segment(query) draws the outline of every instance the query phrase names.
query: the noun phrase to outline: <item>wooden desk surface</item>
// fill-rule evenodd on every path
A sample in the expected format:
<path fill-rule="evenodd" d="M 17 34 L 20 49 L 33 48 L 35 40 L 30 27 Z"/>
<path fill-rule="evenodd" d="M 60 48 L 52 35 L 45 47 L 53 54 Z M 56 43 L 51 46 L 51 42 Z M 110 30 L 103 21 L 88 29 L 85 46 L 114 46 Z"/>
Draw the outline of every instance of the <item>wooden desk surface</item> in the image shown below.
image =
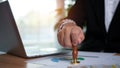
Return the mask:
<path fill-rule="evenodd" d="M 15 56 L 7 54 L 2 54 L 4 55 L 0 55 L 0 68 L 41 68 L 41 66 L 36 64 L 33 64 L 25 62 L 26 60 L 30 60 L 31 59 L 27 59 Z"/>
<path fill-rule="evenodd" d="M 27 59 L 15 56 L 7 54 L 2 54 L 4 55 L 0 55 L 0 68 L 41 68 L 41 66 L 36 64 L 33 64 L 25 62 L 26 60 L 30 60 L 31 59 Z M 118 55 L 120 56 L 120 54 L 115 54 Z"/>

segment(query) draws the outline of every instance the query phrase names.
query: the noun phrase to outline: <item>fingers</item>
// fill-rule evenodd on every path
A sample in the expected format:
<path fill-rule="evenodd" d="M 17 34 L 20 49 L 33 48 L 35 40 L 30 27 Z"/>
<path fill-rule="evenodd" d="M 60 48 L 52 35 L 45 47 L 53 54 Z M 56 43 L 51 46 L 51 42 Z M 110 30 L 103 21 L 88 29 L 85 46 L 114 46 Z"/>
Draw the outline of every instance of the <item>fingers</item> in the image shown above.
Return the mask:
<path fill-rule="evenodd" d="M 71 32 L 71 27 L 74 27 L 72 26 L 70 27 L 69 27 L 65 29 L 64 38 L 64 44 L 66 45 L 63 45 L 67 48 L 68 47 L 69 48 L 70 47 L 71 48 L 72 47 L 71 36 L 70 38 Z"/>
<path fill-rule="evenodd" d="M 71 35 L 72 45 L 76 46 L 77 45 L 81 43 L 84 39 L 84 34 L 81 28 L 77 26 L 78 27 L 73 27 L 71 31 Z"/>
<path fill-rule="evenodd" d="M 67 48 L 67 47 L 71 47 L 72 43 L 71 42 L 70 35 L 71 31 L 71 27 L 74 27 L 72 26 L 69 27 L 65 28 L 64 28 L 60 31 L 59 31 L 57 35 L 59 43 L 64 47 Z"/>
<path fill-rule="evenodd" d="M 75 29 L 74 27 L 71 31 L 71 39 L 72 45 L 76 45 L 75 46 L 78 44 L 78 33 L 80 33 L 76 30 Z"/>
<path fill-rule="evenodd" d="M 60 44 L 60 45 L 64 46 L 64 30 L 60 30 L 62 31 L 59 31 L 57 35 L 58 39 L 58 41 Z"/>
<path fill-rule="evenodd" d="M 80 44 L 85 38 L 84 33 L 82 29 L 81 28 L 78 34 L 78 43 Z"/>
<path fill-rule="evenodd" d="M 84 34 L 81 28 L 75 25 L 73 26 L 67 26 L 60 31 L 59 31 L 57 35 L 59 43 L 64 47 L 72 47 L 72 45 L 77 45 L 81 43 L 84 39 Z"/>

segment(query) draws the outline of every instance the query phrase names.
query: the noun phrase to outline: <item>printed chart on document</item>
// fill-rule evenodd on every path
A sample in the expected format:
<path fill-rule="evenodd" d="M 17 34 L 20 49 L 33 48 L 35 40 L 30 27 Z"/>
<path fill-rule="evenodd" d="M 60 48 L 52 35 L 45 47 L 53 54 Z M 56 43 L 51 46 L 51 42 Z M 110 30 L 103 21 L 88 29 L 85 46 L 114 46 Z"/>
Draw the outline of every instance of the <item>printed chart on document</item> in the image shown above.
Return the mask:
<path fill-rule="evenodd" d="M 80 52 L 82 51 L 78 52 L 78 59 L 80 62 L 80 68 L 120 68 L 120 56 L 115 56 L 114 54 L 116 53 L 105 53 L 91 52 Z M 57 55 L 45 57 L 33 59 L 25 62 L 29 63 L 36 64 L 37 64 L 41 66 L 43 68 L 67 68 L 68 66 L 72 60 L 72 54 L 70 53 L 62 55 Z"/>

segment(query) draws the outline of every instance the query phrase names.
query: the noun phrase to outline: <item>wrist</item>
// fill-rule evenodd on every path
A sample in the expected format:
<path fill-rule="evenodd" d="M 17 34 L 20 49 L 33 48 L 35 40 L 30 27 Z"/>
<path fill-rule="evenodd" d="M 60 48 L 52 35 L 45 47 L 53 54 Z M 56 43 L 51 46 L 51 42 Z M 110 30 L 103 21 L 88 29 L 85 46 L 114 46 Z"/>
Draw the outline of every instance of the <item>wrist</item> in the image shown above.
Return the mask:
<path fill-rule="evenodd" d="M 63 29 L 64 26 L 68 24 L 71 24 L 76 25 L 75 21 L 74 21 L 70 19 L 65 19 L 59 22 L 61 23 L 58 27 L 58 32 Z"/>

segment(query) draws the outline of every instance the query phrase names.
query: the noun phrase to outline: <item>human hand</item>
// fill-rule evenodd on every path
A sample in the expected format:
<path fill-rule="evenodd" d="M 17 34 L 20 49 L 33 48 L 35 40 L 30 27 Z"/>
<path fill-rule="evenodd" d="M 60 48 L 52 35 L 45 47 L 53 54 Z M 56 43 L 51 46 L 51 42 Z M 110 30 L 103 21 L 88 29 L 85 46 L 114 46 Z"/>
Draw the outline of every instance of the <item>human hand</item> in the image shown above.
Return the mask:
<path fill-rule="evenodd" d="M 71 48 L 73 44 L 74 45 L 77 45 L 81 43 L 84 39 L 84 34 L 81 28 L 75 24 L 69 23 L 65 25 L 64 26 L 57 34 L 58 41 L 60 44 L 61 45 L 64 47 L 67 47 Z"/>

